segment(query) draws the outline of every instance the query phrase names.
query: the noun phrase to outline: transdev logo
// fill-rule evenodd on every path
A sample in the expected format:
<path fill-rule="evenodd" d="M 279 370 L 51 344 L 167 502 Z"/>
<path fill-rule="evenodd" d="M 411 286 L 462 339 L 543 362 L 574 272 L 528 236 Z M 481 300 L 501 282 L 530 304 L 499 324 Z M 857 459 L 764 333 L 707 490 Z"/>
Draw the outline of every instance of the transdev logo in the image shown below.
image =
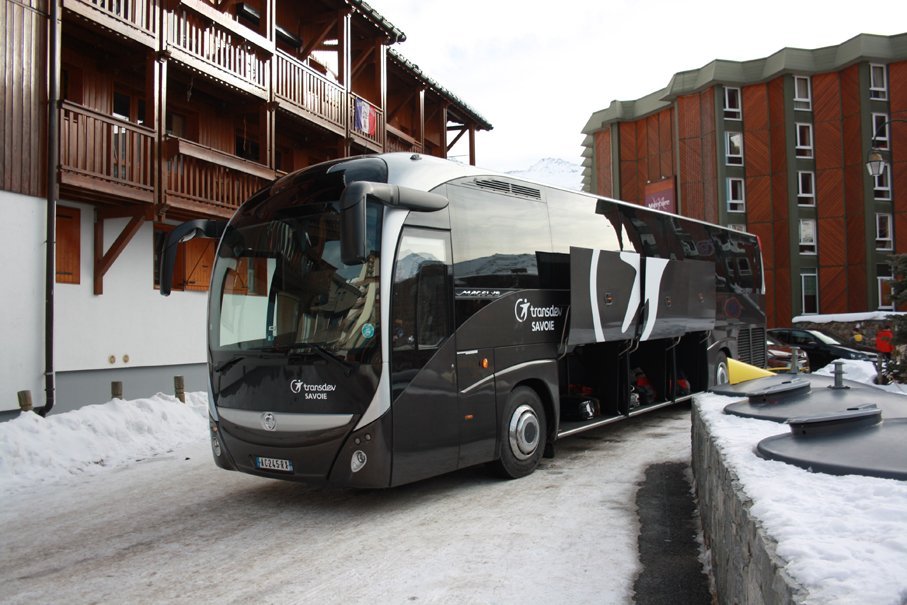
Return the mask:
<path fill-rule="evenodd" d="M 305 393 L 305 399 L 316 399 L 327 400 L 327 394 L 336 390 L 337 386 L 333 384 L 323 383 L 325 384 L 308 384 L 303 381 L 298 379 L 290 380 L 290 391 L 295 394 Z"/>
<path fill-rule="evenodd" d="M 527 319 L 528 315 L 528 310 L 530 306 L 530 302 L 527 299 L 521 298 L 516 301 L 514 309 L 515 316 L 518 322 L 523 322 Z"/>
<path fill-rule="evenodd" d="M 540 332 L 553 331 L 555 328 L 555 319 L 561 317 L 563 313 L 563 309 L 559 306 L 553 305 L 540 307 L 532 305 L 528 299 L 520 298 L 516 302 L 514 308 L 514 314 L 517 321 L 521 323 L 525 322 L 531 318 L 531 330 L 534 332 Z"/>

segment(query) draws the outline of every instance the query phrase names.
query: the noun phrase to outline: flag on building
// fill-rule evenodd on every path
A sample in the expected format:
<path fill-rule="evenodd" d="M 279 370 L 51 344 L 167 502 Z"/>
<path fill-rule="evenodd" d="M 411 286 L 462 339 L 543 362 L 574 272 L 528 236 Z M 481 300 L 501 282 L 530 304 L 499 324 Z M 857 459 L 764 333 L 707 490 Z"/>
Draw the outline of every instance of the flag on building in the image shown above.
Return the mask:
<path fill-rule="evenodd" d="M 359 131 L 364 133 L 369 136 L 374 137 L 377 131 L 377 112 L 366 100 L 356 98 L 354 106 L 354 128 Z"/>

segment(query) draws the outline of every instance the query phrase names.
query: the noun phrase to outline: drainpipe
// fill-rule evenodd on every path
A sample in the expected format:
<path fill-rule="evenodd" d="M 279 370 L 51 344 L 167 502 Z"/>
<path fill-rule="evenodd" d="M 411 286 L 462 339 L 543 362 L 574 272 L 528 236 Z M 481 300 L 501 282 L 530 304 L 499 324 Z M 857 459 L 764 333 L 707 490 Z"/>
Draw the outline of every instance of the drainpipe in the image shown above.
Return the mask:
<path fill-rule="evenodd" d="M 54 345 L 54 299 L 55 277 L 55 250 L 57 190 L 57 178 L 56 174 L 59 152 L 58 98 L 60 46 L 59 0 L 51 0 L 49 4 L 48 63 L 47 179 L 46 238 L 45 305 L 45 405 L 37 412 L 42 416 L 46 416 L 54 406 L 55 398 Z"/>

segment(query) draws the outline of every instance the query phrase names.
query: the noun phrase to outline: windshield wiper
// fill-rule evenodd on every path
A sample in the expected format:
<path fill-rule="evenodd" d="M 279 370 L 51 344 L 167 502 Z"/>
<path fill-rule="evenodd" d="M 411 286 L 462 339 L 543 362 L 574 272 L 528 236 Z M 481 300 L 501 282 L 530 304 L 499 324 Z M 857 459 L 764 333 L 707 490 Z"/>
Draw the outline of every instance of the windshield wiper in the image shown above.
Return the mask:
<path fill-rule="evenodd" d="M 310 344 L 300 344 L 290 347 L 288 353 L 291 355 L 310 355 L 314 353 L 325 360 L 339 365 L 344 371 L 345 376 L 349 376 L 355 368 L 354 366 L 337 355 L 329 351 L 321 345 L 312 343 Z"/>
<path fill-rule="evenodd" d="M 213 370 L 215 372 L 221 372 L 225 371 L 233 366 L 237 363 L 245 359 L 247 357 L 244 355 L 238 355 L 214 367 Z"/>

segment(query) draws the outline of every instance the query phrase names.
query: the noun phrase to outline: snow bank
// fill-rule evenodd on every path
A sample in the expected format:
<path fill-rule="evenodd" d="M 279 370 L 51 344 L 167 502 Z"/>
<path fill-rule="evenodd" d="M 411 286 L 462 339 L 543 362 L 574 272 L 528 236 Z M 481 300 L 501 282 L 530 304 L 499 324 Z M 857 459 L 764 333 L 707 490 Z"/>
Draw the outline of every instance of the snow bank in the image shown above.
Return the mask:
<path fill-rule="evenodd" d="M 169 451 L 188 442 L 205 439 L 207 434 L 207 393 L 186 393 L 185 405 L 174 397 L 160 393 L 150 398 L 127 401 L 115 399 L 105 404 L 90 405 L 74 411 L 44 417 L 32 412 L 24 412 L 14 419 L 0 424 L 0 491 L 8 492 L 14 488 L 103 470 L 124 465 Z"/>
<path fill-rule="evenodd" d="M 841 604 L 866 603 L 898 605 L 907 602 L 907 492 L 907 481 L 857 476 L 835 476 L 812 472 L 778 461 L 763 460 L 754 453 L 755 446 L 762 439 L 790 431 L 787 424 L 723 414 L 724 407 L 740 398 L 708 394 L 695 396 L 701 415 L 731 469 L 736 473 L 743 490 L 753 501 L 751 512 L 777 542 L 777 553 L 788 562 L 786 571 L 809 592 L 808 604 Z M 876 375 L 871 363 L 848 361 L 845 365 L 846 378 L 852 380 Z M 834 367 L 828 366 L 817 373 L 830 374 Z M 896 390 L 897 384 L 885 389 Z"/>

